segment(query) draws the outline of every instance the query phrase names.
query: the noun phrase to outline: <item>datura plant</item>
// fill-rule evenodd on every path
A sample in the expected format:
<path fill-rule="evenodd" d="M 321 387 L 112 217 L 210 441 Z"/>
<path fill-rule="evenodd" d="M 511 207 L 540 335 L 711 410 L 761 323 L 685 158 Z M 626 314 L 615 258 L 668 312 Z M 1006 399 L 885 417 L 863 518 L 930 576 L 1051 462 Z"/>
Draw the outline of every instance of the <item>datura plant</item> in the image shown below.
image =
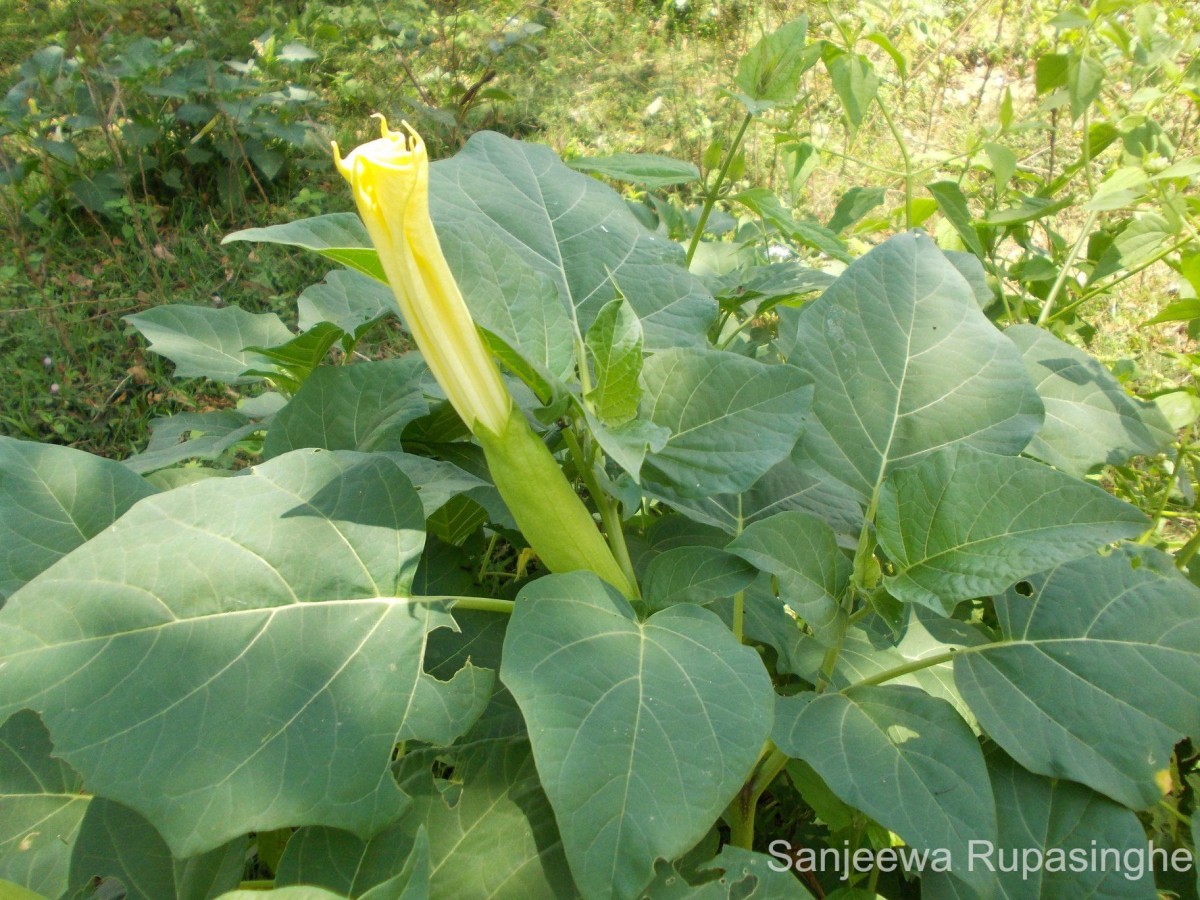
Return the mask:
<path fill-rule="evenodd" d="M 119 463 L 64 447 L 0 438 L 0 895 L 69 898 L 104 890 L 160 900 L 214 897 L 475 898 L 1134 897 L 1193 890 L 1194 743 L 1200 731 L 1200 591 L 1151 518 L 1103 489 L 1102 467 L 1161 452 L 1176 438 L 1158 406 L 1133 398 L 1097 359 L 1032 322 L 1010 322 L 977 260 L 913 231 L 893 235 L 833 274 L 828 262 L 771 261 L 757 217 L 737 232 L 743 268 L 703 276 L 687 266 L 686 243 L 703 259 L 709 235 L 679 243 L 585 167 L 617 179 L 699 178 L 687 164 L 635 156 L 565 165 L 546 147 L 484 132 L 432 165 L 413 132 L 384 133 L 338 160 L 360 209 L 232 234 L 315 251 L 340 266 L 298 298 L 298 335 L 275 315 L 168 304 L 128 319 L 186 377 L 210 377 L 245 393 L 240 407 L 159 419 L 147 450 Z M 743 79 L 742 94 L 767 104 L 788 61 L 795 35 Z M 389 356 L 382 329 L 404 330 L 411 352 Z"/>

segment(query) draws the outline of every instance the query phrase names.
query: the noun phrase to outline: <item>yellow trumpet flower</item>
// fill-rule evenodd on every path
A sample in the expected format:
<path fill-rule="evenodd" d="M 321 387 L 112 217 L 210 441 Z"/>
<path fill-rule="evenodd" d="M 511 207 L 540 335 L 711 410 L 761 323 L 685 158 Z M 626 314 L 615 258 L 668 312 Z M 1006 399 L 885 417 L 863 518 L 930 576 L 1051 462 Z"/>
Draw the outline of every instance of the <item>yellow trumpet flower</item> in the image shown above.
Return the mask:
<path fill-rule="evenodd" d="M 381 116 L 382 136 L 353 150 L 344 160 L 334 143 L 336 165 L 352 187 L 357 205 L 407 325 L 432 373 L 463 420 L 473 432 L 478 422 L 497 434 L 508 418 L 512 404 L 494 361 L 486 350 L 442 252 L 428 210 L 428 155 L 418 134 L 405 124 L 406 133 L 390 131 Z"/>
<path fill-rule="evenodd" d="M 334 143 L 336 166 L 351 185 L 359 211 L 412 336 L 449 401 L 479 441 L 495 483 L 530 546 L 552 572 L 586 569 L 594 572 L 630 597 L 637 592 L 621 569 L 587 509 L 547 449 L 512 402 L 496 364 L 481 339 L 444 256 L 429 215 L 428 202 L 429 161 L 423 141 L 405 122 L 403 132 L 391 131 L 381 116 L 381 137 L 358 147 L 344 158 Z"/>

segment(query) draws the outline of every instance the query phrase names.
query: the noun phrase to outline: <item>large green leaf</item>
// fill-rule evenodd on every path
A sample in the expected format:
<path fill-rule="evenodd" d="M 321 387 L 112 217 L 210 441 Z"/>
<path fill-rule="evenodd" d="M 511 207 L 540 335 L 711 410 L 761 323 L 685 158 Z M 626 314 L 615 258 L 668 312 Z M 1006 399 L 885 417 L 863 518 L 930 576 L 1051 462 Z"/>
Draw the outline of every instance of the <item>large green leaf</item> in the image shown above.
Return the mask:
<path fill-rule="evenodd" d="M 888 472 L 917 462 L 928 453 L 951 444 L 964 443 L 996 453 L 1020 453 L 1041 424 L 1043 409 L 1017 350 L 980 312 L 968 282 L 929 238 L 914 232 L 895 236 L 851 265 L 824 294 L 801 311 L 790 361 L 815 381 L 814 414 L 801 443 L 804 453 L 829 474 L 869 499 Z"/>
<path fill-rule="evenodd" d="M 638 623 L 628 603 L 588 572 L 543 577 L 522 590 L 506 635 L 501 677 L 516 698 L 526 720 L 542 784 L 553 806 L 575 882 L 585 897 L 635 897 L 651 879 L 656 858 L 675 859 L 699 841 L 740 788 L 752 768 L 770 728 L 772 692 L 766 671 L 754 650 L 741 645 L 713 613 L 692 605 L 674 606 Z"/>
<path fill-rule="evenodd" d="M 398 359 L 375 361 L 346 366 L 323 367 L 314 372 L 287 406 L 276 415 L 264 444 L 264 454 L 268 459 L 299 448 L 314 447 L 331 450 L 399 450 L 404 427 L 430 412 L 425 393 L 428 371 L 419 355 L 411 354 Z"/>
<path fill-rule="evenodd" d="M 661 861 L 656 867 L 656 878 L 646 889 L 644 897 L 653 900 L 803 900 L 813 897 L 790 870 L 780 871 L 780 859 L 726 844 L 716 858 L 703 863 L 695 874 L 698 883 L 691 884 L 676 867 Z M 713 879 L 714 872 L 720 872 L 720 877 Z"/>
<path fill-rule="evenodd" d="M 834 276 L 798 262 L 783 262 L 740 269 L 710 281 L 711 285 L 724 306 L 739 306 L 746 302 L 759 301 L 754 308 L 760 314 L 789 298 L 800 296 L 824 289 L 835 280 Z"/>
<path fill-rule="evenodd" d="M 841 101 L 847 122 L 852 132 L 860 126 L 870 106 L 877 98 L 879 79 L 869 58 L 861 54 L 849 52 L 823 41 L 822 58 L 829 74 L 833 88 Z"/>
<path fill-rule="evenodd" d="M 71 851 L 91 798 L 82 792 L 79 777 L 69 766 L 53 757 L 49 733 L 35 712 L 23 710 L 10 717 L 0 728 L 0 879 L 16 883 L 51 898 L 58 898 L 65 893 L 68 883 Z M 0 881 L 0 896 L 6 896 L 4 885 Z"/>
<path fill-rule="evenodd" d="M 592 178 L 567 168 L 548 148 L 487 132 L 474 134 L 460 153 L 431 167 L 430 199 L 432 214 L 447 257 L 467 258 L 492 252 L 480 247 L 453 247 L 459 235 L 454 223 L 469 220 L 483 227 L 489 242 L 499 241 L 511 248 L 529 265 L 552 279 L 580 334 L 585 333 L 600 310 L 620 289 L 643 324 L 647 349 L 701 344 L 716 311 L 716 304 L 697 279 L 683 268 L 683 249 L 640 226 L 618 193 Z"/>
<path fill-rule="evenodd" d="M 406 821 L 392 824 L 367 842 L 348 832 L 319 826 L 303 828 L 294 833 L 288 841 L 275 874 L 275 885 L 280 888 L 311 886 L 327 890 L 340 897 L 359 898 L 404 875 L 406 870 L 420 869 L 417 877 L 428 887 L 428 836 L 420 829 L 415 836 L 410 833 Z"/>
<path fill-rule="evenodd" d="M 400 873 L 414 846 L 414 835 L 420 828 L 428 837 L 428 874 L 431 897 L 456 897 L 489 900 L 576 896 L 550 806 L 540 786 L 527 739 L 485 741 L 455 755 L 453 780 L 431 777 L 428 758 L 417 756 L 426 763 L 401 782 L 404 789 L 414 797 L 413 809 L 402 820 L 366 842 L 347 832 L 318 827 L 302 829 L 290 841 L 278 872 L 277 884 L 314 884 L 355 898 Z"/>
<path fill-rule="evenodd" d="M 1193 814 L 1191 822 L 1191 831 L 1192 845 L 1193 849 L 1200 848 L 1200 816 L 1195 816 L 1195 811 L 1193 808 Z M 1200 866 L 1194 866 L 1197 885 L 1197 891 L 1200 892 Z"/>
<path fill-rule="evenodd" d="M 752 100 L 772 103 L 786 103 L 795 99 L 802 75 L 820 59 L 821 48 L 819 44 L 806 47 L 805 43 L 808 26 L 807 16 L 801 16 L 763 37 L 740 61 L 734 84 Z"/>
<path fill-rule="evenodd" d="M 584 414 L 590 430 L 601 448 L 612 460 L 629 474 L 635 483 L 640 483 L 642 467 L 647 454 L 659 452 L 665 447 L 670 434 L 669 430 L 644 419 L 633 419 L 612 428 L 584 406 Z"/>
<path fill-rule="evenodd" d="M 295 393 L 313 372 L 325 359 L 332 346 L 346 336 L 338 326 L 328 322 L 318 322 L 310 329 L 274 347 L 253 345 L 243 348 L 258 354 L 268 361 L 268 367 L 247 370 L 246 375 L 260 375 L 266 378 L 280 390 L 290 395 Z"/>
<path fill-rule="evenodd" d="M 184 860 L 174 859 L 160 836 L 144 818 L 129 808 L 102 798 L 95 798 L 89 804 L 72 849 L 69 896 L 86 896 L 88 888 L 102 879 L 116 879 L 124 887 L 126 900 L 206 900 L 238 886 L 245 866 L 246 840 L 243 835 L 205 853 Z"/>
<path fill-rule="evenodd" d="M 352 270 L 335 270 L 328 273 L 324 280 L 305 289 L 297 300 L 298 326 L 301 331 L 306 331 L 321 322 L 329 322 L 357 340 L 373 324 L 386 316 L 399 314 L 396 299 L 388 286 L 373 278 Z"/>
<path fill-rule="evenodd" d="M 736 555 L 709 546 L 684 546 L 669 549 L 655 556 L 648 564 L 642 583 L 642 595 L 651 610 L 661 609 L 679 603 L 695 603 L 704 604 L 723 597 L 731 597 L 748 586 L 757 574 L 755 568 Z"/>
<path fill-rule="evenodd" d="M 804 463 L 802 447 L 798 445 L 791 455 L 775 465 L 744 492 L 684 498 L 672 495 L 666 498 L 671 505 L 695 521 L 715 526 L 731 534 L 736 534 L 748 524 L 788 510 L 807 512 L 824 521 L 840 535 L 857 535 L 863 522 L 863 511 L 859 496 L 843 483 L 829 478 L 822 470 Z M 847 539 L 853 547 L 856 537 Z"/>
<path fill-rule="evenodd" d="M 641 324 L 623 297 L 618 297 L 602 308 L 586 335 L 586 342 L 594 367 L 595 384 L 585 395 L 596 415 L 607 424 L 617 426 L 636 417 L 641 393 L 639 378 L 643 365 L 643 334 Z"/>
<path fill-rule="evenodd" d="M 255 889 L 241 889 L 227 892 L 221 895 L 217 900 L 347 900 L 347 895 L 308 885 L 290 885 L 290 886 L 265 890 Z M 376 900 L 376 898 L 363 895 L 363 900 Z M 383 895 L 377 900 L 391 900 Z"/>
<path fill-rule="evenodd" d="M 262 420 L 235 409 L 224 409 L 198 413 L 180 413 L 152 420 L 150 424 L 151 436 L 145 451 L 121 461 L 130 471 L 140 474 L 155 472 L 190 459 L 212 460 L 217 459 L 239 443 L 266 428 Z"/>
<path fill-rule="evenodd" d="M 885 202 L 886 190 L 881 187 L 851 187 L 840 199 L 827 225 L 830 230 L 836 233 L 840 233 L 858 222 L 868 213 Z"/>
<path fill-rule="evenodd" d="M 657 353 L 646 360 L 642 375 L 644 389 L 641 416 L 672 432 L 663 450 L 647 455 L 641 475 L 651 490 L 671 497 L 701 498 L 714 494 L 744 491 L 793 450 L 809 413 L 812 390 L 803 374 L 792 366 L 770 365 L 742 356 L 710 350 L 675 349 Z"/>
<path fill-rule="evenodd" d="M 421 670 L 427 632 L 454 624 L 443 601 L 424 601 L 406 596 L 424 543 L 422 501 L 396 463 L 381 455 L 297 450 L 236 478 L 210 479 L 142 500 L 114 525 L 18 591 L 0 613 L 1 716 L 26 706 L 41 712 L 60 756 L 80 772 L 91 790 L 145 814 L 179 858 L 213 849 L 239 834 L 317 821 L 368 835 L 399 815 L 405 802 L 387 770 L 394 745 L 410 738 L 446 743 L 469 727 L 490 693 L 491 672 L 467 666 L 448 682 L 432 679 Z"/>
<path fill-rule="evenodd" d="M 953 181 L 938 181 L 926 186 L 934 198 L 940 210 L 957 233 L 967 249 L 981 260 L 985 257 L 985 251 L 978 233 L 973 224 L 966 198 L 957 182 Z"/>
<path fill-rule="evenodd" d="M 0 436 L 0 602 L 64 555 L 102 531 L 139 500 L 155 492 L 154 488 L 121 464 L 67 447 L 22 441 Z"/>
<path fill-rule="evenodd" d="M 316 252 L 329 259 L 383 282 L 387 280 L 365 227 L 355 213 L 335 213 L 266 227 L 245 229 L 226 236 L 221 244 L 240 241 L 272 243 L 298 247 Z"/>
<path fill-rule="evenodd" d="M 1095 358 L 1033 325 L 1015 325 L 1004 332 L 1021 351 L 1030 375 L 1034 379 L 1046 410 L 1046 419 L 1041 429 L 1026 448 L 1025 452 L 1072 474 L 1081 476 L 1097 464 L 1121 464 L 1134 455 L 1157 453 L 1166 447 L 1175 435 L 1155 404 L 1131 397 L 1113 375 Z"/>
<path fill-rule="evenodd" d="M 840 603 L 850 581 L 852 566 L 850 559 L 839 549 L 834 531 L 822 521 L 802 512 L 786 511 L 751 524 L 728 546 L 728 550 L 778 579 L 780 598 L 796 611 L 812 629 L 818 640 L 831 646 L 839 643 L 846 626 L 846 615 Z"/>
<path fill-rule="evenodd" d="M 202 377 L 230 384 L 238 384 L 262 380 L 257 376 L 243 374 L 250 370 L 268 368 L 271 362 L 261 355 L 245 348 L 252 347 L 272 347 L 290 342 L 294 336 L 274 313 L 253 314 L 234 306 L 217 308 L 183 305 L 163 305 L 124 318 L 149 341 L 149 349 L 171 360 L 175 365 L 175 377 Z"/>
<path fill-rule="evenodd" d="M 1183 736 L 1200 733 L 1200 590 L 1178 573 L 1168 556 L 1148 548 L 1127 546 L 1114 552 L 1067 563 L 1019 584 L 995 600 L 1004 642 L 979 652 L 963 653 L 954 662 L 956 682 L 984 730 L 1026 769 L 1051 777 L 1076 780 L 1133 808 L 1147 807 L 1163 797 L 1155 776 L 1169 769 L 1173 744 Z"/>
<path fill-rule="evenodd" d="M 778 699 L 773 739 L 783 752 L 810 764 L 840 799 L 874 818 L 918 850 L 949 852 L 955 875 L 986 895 L 994 880 L 987 871 L 971 871 L 967 864 L 971 841 L 996 841 L 997 819 L 982 752 L 975 736 L 951 705 L 910 686 L 856 687 L 843 693 L 805 694 Z"/>
<path fill-rule="evenodd" d="M 1135 215 L 1121 231 L 1114 236 L 1089 274 L 1087 286 L 1122 270 L 1137 270 L 1153 262 L 1159 251 L 1172 241 L 1179 232 L 1179 220 L 1175 219 L 1174 224 L 1155 212 L 1142 212 Z"/>
<path fill-rule="evenodd" d="M 567 165 L 576 170 L 600 175 L 615 180 L 639 185 L 650 190 L 673 185 L 684 184 L 699 180 L 701 174 L 694 164 L 660 155 L 640 153 L 619 153 L 604 157 L 583 157 L 567 161 Z"/>
<path fill-rule="evenodd" d="M 1097 487 L 1031 460 L 988 453 L 963 445 L 952 445 L 912 467 L 894 472 L 881 489 L 877 521 L 879 542 L 896 569 L 884 578 L 887 589 L 899 600 L 921 604 L 948 614 L 959 601 L 1002 591 L 1016 580 L 1057 564 L 1084 556 L 1106 543 L 1139 535 L 1149 523 L 1140 511 Z"/>
<path fill-rule="evenodd" d="M 519 252 L 504 242 L 496 240 L 493 232 L 473 218 L 446 220 L 439 224 L 439 234 L 447 259 L 477 326 L 499 338 L 547 381 L 565 378 L 574 371 L 577 334 L 573 318 L 551 277 L 525 260 Z"/>
<path fill-rule="evenodd" d="M 1146 834 L 1134 813 L 1078 784 L 1030 774 L 999 751 L 986 755 L 1000 830 L 994 845 L 978 844 L 974 867 L 997 873 L 998 897 L 1010 900 L 1036 900 L 1059 897 L 1155 898 L 1154 880 L 1148 866 L 1138 876 L 1136 864 L 1114 866 L 1110 855 L 1096 865 L 1098 851 L 1117 851 L 1123 860 L 1134 860 L 1127 853 L 1146 855 Z M 956 897 L 959 893 L 937 872 L 926 876 L 921 896 L 934 900 Z M 1046 854 L 1040 860 L 1034 853 Z"/>
<path fill-rule="evenodd" d="M 541 787 L 528 742 L 522 739 L 483 744 L 457 757 L 454 782 L 462 787 L 453 804 L 432 778 L 425 777 L 421 788 L 407 781 L 404 786 L 414 794 L 414 816 L 425 822 L 430 838 L 431 886 L 434 897 L 511 898 L 518 900 L 535 897 L 569 898 L 577 896 L 549 802 Z"/>

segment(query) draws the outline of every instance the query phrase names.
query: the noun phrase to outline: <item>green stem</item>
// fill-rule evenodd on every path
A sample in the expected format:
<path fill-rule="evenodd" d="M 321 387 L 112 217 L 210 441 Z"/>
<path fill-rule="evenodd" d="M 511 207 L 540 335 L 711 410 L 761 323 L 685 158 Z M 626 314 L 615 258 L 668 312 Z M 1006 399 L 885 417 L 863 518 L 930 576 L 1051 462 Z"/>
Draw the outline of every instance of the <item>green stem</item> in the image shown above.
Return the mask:
<path fill-rule="evenodd" d="M 744 638 L 744 603 L 745 591 L 739 591 L 733 595 L 732 624 L 732 630 L 739 642 L 743 642 Z"/>
<path fill-rule="evenodd" d="M 747 316 L 744 320 L 740 321 L 736 327 L 730 332 L 727 338 L 718 345 L 717 349 L 722 350 L 726 349 L 733 341 L 753 320 L 754 316 Z"/>
<path fill-rule="evenodd" d="M 873 609 L 869 602 L 863 606 L 849 616 L 847 622 L 848 627 L 852 627 L 864 618 L 872 613 Z"/>
<path fill-rule="evenodd" d="M 585 453 L 575 434 L 568 428 L 562 432 L 564 440 L 588 491 L 599 512 L 609 545 L 615 559 L 632 591 L 629 599 L 640 599 L 640 592 L 625 539 L 618 506 L 601 488 L 594 474 L 594 454 Z"/>
<path fill-rule="evenodd" d="M 911 157 L 903 137 L 883 102 L 879 102 L 877 106 L 895 140 L 901 154 L 904 167 L 905 213 L 905 221 L 907 230 L 912 228 L 913 180 L 913 170 Z"/>
<path fill-rule="evenodd" d="M 903 171 L 889 168 L 873 164 L 852 155 L 848 154 L 823 146 L 819 147 L 820 152 L 854 163 L 868 170 L 877 172 L 895 178 L 902 178 L 904 175 Z"/>
<path fill-rule="evenodd" d="M 1089 213 L 1082 227 L 1078 237 L 1062 267 L 1050 292 L 1044 302 L 1036 324 L 1040 326 L 1044 325 L 1050 317 L 1051 310 L 1069 275 L 1070 271 L 1089 237 L 1093 226 L 1098 216 L 1098 211 L 1094 210 Z"/>
<path fill-rule="evenodd" d="M 482 560 L 477 578 L 478 582 L 482 583 L 491 561 L 492 555 L 499 538 L 499 534 L 493 533 L 489 541 Z"/>
<path fill-rule="evenodd" d="M 819 694 L 824 693 L 832 682 L 832 677 L 836 666 L 836 662 L 842 647 L 842 639 L 840 636 L 838 641 L 832 646 L 827 649 L 822 661 L 817 683 L 814 691 Z"/>
<path fill-rule="evenodd" d="M 490 598 L 467 596 L 443 595 L 442 596 L 418 597 L 411 598 L 412 602 L 432 602 L 450 600 L 453 604 L 453 608 L 498 613 L 506 615 L 511 615 L 514 605 L 514 601 Z"/>
<path fill-rule="evenodd" d="M 751 777 L 727 809 L 726 818 L 731 830 L 730 844 L 749 850 L 753 847 L 755 817 L 757 804 L 762 795 L 786 765 L 789 758 L 772 743 L 769 739 Z"/>
<path fill-rule="evenodd" d="M 745 595 L 744 591 L 739 591 L 733 596 L 732 629 L 740 644 L 744 640 L 744 603 Z M 739 494 L 735 536 L 739 536 L 744 532 L 745 521 L 743 510 L 743 495 Z"/>
<path fill-rule="evenodd" d="M 1177 809 L 1164 801 L 1159 801 L 1159 805 L 1174 818 L 1186 827 L 1191 827 L 1191 818 L 1183 814 Z"/>
<path fill-rule="evenodd" d="M 685 266 L 690 266 L 699 244 L 709 217 L 719 195 L 720 189 L 724 182 L 730 167 L 736 155 L 741 142 L 753 118 L 753 114 L 747 113 L 744 117 L 737 133 L 723 160 L 715 181 L 707 191 L 702 209 L 686 253 Z"/>
<path fill-rule="evenodd" d="M 1175 557 L 1175 566 L 1181 570 L 1187 567 L 1188 563 L 1200 548 L 1200 532 L 1196 532 L 1178 552 Z"/>
<path fill-rule="evenodd" d="M 1089 118 L 1090 104 L 1083 110 L 1082 117 L 1083 149 L 1083 168 L 1089 193 L 1094 196 L 1095 192 L 1095 187 L 1091 163 L 1091 148 L 1089 132 Z"/>
<path fill-rule="evenodd" d="M 953 648 L 944 652 L 881 671 L 858 681 L 849 686 L 845 690 L 865 686 L 881 684 L 908 674 L 948 662 L 960 655 L 996 647 L 996 643 L 972 647 Z"/>

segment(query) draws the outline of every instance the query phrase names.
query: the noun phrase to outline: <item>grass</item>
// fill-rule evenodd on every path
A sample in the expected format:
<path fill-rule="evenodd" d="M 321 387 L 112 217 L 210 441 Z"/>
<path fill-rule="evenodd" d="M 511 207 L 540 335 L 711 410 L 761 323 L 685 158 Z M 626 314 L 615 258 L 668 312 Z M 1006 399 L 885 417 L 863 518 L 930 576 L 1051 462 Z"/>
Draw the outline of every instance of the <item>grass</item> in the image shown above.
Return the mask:
<path fill-rule="evenodd" d="M 0 76 L 13 84 L 20 61 L 51 42 L 76 49 L 85 61 L 135 33 L 173 41 L 194 40 L 209 58 L 246 60 L 265 33 L 312 48 L 316 58 L 274 71 L 316 90 L 324 100 L 313 118 L 315 140 L 273 184 L 243 167 L 244 202 L 228 204 L 210 183 L 179 191 L 128 191 L 119 215 L 103 217 L 44 202 L 29 204 L 30 187 L 2 188 L 4 263 L 0 265 L 1 432 L 123 458 L 143 446 L 152 416 L 232 405 L 239 394 L 219 386 L 180 381 L 122 325 L 121 317 L 160 303 L 235 303 L 251 311 L 275 311 L 294 323 L 294 298 L 325 269 L 298 253 L 220 245 L 221 236 L 237 228 L 351 208 L 326 156 L 327 137 L 352 145 L 367 135 L 371 111 L 416 118 L 437 155 L 452 152 L 474 129 L 491 128 L 547 143 L 566 157 L 630 151 L 662 153 L 698 162 L 712 142 L 730 139 L 741 109 L 719 92 L 731 84 L 740 58 L 759 37 L 794 14 L 789 3 L 703 0 L 682 4 L 639 1 L 557 3 L 252 3 L 247 0 L 181 0 L 166 6 L 139 0 L 111 3 L 41 0 L 37 17 L 9 5 L 0 11 Z M 1030 0 L 902 0 L 866 6 L 835 0 L 810 9 L 814 32 L 835 41 L 876 32 L 893 36 L 909 72 L 902 84 L 884 48 L 858 41 L 883 76 L 882 93 L 923 183 L 948 178 L 972 185 L 984 176 L 963 171 L 956 159 L 980 124 L 997 120 L 1003 84 L 1013 86 L 1018 119 L 1044 119 L 1031 89 L 1033 56 L 1055 48 L 1051 5 Z M 892 227 L 901 224 L 903 155 L 877 107 L 853 134 L 844 128 L 828 76 L 819 66 L 807 73 L 796 109 L 772 117 L 777 127 L 805 140 L 816 138 L 829 152 L 793 192 L 774 128 L 758 123 L 748 133 L 744 171 L 735 186 L 768 185 L 806 213 L 826 222 L 846 189 L 882 184 Z M 1102 324 L 1097 346 L 1105 359 L 1137 358 L 1149 387 L 1183 377 L 1157 350 L 1182 346 L 1174 331 L 1139 329 L 1176 279 L 1161 267 L 1088 312 Z M 1031 167 L 1047 167 L 1045 128 L 1030 128 L 1011 137 Z M 1083 127 L 1056 122 L 1059 163 Z M 849 240 L 860 251 L 879 238 L 869 231 Z M 950 229 L 936 218 L 929 223 L 944 240 Z M 1083 222 L 1066 222 L 1068 236 Z"/>

